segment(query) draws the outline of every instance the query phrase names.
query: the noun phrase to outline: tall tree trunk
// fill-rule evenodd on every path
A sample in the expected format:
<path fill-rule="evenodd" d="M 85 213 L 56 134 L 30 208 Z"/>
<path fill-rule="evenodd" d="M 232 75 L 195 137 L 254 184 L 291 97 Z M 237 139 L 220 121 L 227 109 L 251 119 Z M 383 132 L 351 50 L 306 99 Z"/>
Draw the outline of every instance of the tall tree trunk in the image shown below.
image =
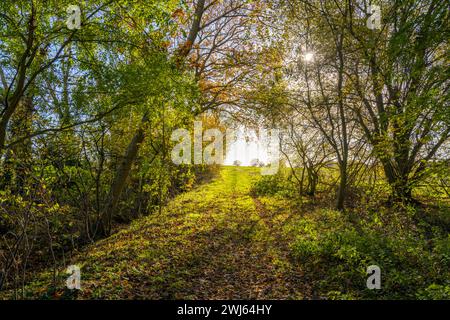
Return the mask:
<path fill-rule="evenodd" d="M 17 71 L 17 78 L 14 92 L 10 98 L 6 95 L 4 98 L 4 103 L 5 107 L 1 114 L 0 123 L 0 156 L 4 154 L 8 127 L 11 118 L 22 100 L 26 90 L 27 70 L 35 57 L 35 52 L 32 54 L 32 49 L 35 40 L 36 20 L 36 9 L 33 2 L 31 2 L 31 13 L 28 22 L 28 29 L 24 52 L 21 57 Z"/>
<path fill-rule="evenodd" d="M 409 171 L 406 171 L 405 168 L 398 168 L 396 164 L 392 164 L 392 162 L 388 160 L 384 160 L 382 163 L 385 175 L 389 184 L 391 188 L 390 202 L 413 203 L 412 192 L 412 188 L 410 182 L 408 178 L 409 174 Z"/>
<path fill-rule="evenodd" d="M 104 236 L 110 235 L 111 230 L 111 224 L 113 216 L 117 208 L 120 196 L 126 184 L 126 182 L 134 162 L 137 157 L 139 149 L 145 138 L 145 125 L 148 120 L 146 116 L 144 116 L 140 126 L 133 137 L 120 164 L 115 177 L 111 186 L 106 205 L 101 217 L 101 222 L 99 226 L 99 232 Z"/>
<path fill-rule="evenodd" d="M 100 232 L 105 236 L 109 235 L 111 231 L 111 224 L 114 213 L 117 211 L 117 206 L 122 192 L 124 188 L 132 166 L 138 154 L 140 146 L 144 141 L 145 137 L 144 127 L 148 121 L 147 117 L 145 115 L 138 130 L 129 145 L 117 172 L 111 187 L 105 209 L 101 217 Z M 205 0 L 198 0 L 189 34 L 187 40 L 177 51 L 176 61 L 178 66 L 181 67 L 181 63 L 189 54 L 200 30 L 202 17 L 205 10 Z"/>
<path fill-rule="evenodd" d="M 20 143 L 13 146 L 7 150 L 4 165 L 4 173 L 2 179 L 2 183 L 4 186 L 13 184 L 12 186 L 17 192 L 21 192 L 29 175 L 30 175 L 32 168 L 31 157 L 32 159 L 32 152 L 31 139 L 27 139 Z M 16 111 L 12 117 L 10 135 L 16 137 L 29 136 L 32 131 L 32 121 L 33 109 L 32 98 L 24 96 L 20 100 L 17 106 Z"/>
<path fill-rule="evenodd" d="M 187 39 L 183 45 L 178 49 L 177 60 L 177 64 L 180 66 L 182 62 L 189 54 L 191 50 L 199 32 L 201 28 L 201 22 L 205 9 L 205 0 L 198 0 L 197 4 L 190 30 Z"/>
<path fill-rule="evenodd" d="M 341 211 L 345 209 L 345 201 L 347 190 L 347 182 L 348 184 L 347 178 L 348 180 L 347 174 L 347 170 L 342 167 L 341 166 L 340 173 L 340 179 L 337 196 L 336 203 L 336 209 Z"/>
<path fill-rule="evenodd" d="M 344 85 L 344 55 L 343 51 L 344 31 L 342 27 L 339 39 L 337 49 L 339 61 L 338 70 L 338 103 L 339 115 L 341 123 L 341 128 L 342 134 L 341 141 L 342 151 L 341 156 L 339 160 L 340 176 L 340 182 L 336 202 L 336 206 L 337 210 L 344 210 L 345 206 L 345 200 L 347 191 L 348 177 L 348 166 L 349 146 L 349 142 L 347 128 L 348 123 L 347 117 L 345 112 L 343 87 Z"/>

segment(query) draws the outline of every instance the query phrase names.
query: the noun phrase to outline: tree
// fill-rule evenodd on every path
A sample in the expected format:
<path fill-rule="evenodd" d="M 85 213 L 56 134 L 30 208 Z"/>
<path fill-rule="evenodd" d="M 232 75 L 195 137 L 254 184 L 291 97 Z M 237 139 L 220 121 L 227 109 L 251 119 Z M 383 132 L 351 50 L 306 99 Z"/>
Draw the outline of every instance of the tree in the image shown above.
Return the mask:
<path fill-rule="evenodd" d="M 381 30 L 369 30 L 362 28 L 359 21 L 355 21 L 356 12 L 346 25 L 360 51 L 354 67 L 348 70 L 356 96 L 360 99 L 361 103 L 354 111 L 368 141 L 373 145 L 375 153 L 382 163 L 386 177 L 392 188 L 392 199 L 411 202 L 413 186 L 427 176 L 430 162 L 434 160 L 439 150 L 450 137 L 450 119 L 448 111 L 448 76 L 449 66 L 445 62 L 445 52 L 448 48 L 448 39 L 445 35 L 448 30 L 448 7 L 443 1 L 396 1 L 395 3 L 383 2 L 383 26 Z M 367 7 L 359 7 L 357 2 L 353 1 L 349 4 L 357 10 L 367 13 Z"/>
<path fill-rule="evenodd" d="M 428 1 L 421 3 L 412 1 L 382 2 L 383 25 L 381 30 L 370 30 L 366 25 L 369 7 L 366 2 L 348 0 L 342 3 L 322 1 L 288 1 L 288 8 L 295 21 L 300 21 L 300 29 L 305 31 L 299 35 L 303 51 L 316 51 L 315 63 L 305 67 L 303 78 L 307 79 L 303 103 L 311 110 L 311 118 L 334 149 L 340 169 L 340 184 L 336 207 L 342 208 L 345 186 L 349 184 L 348 177 L 353 165 L 349 165 L 349 156 L 359 150 L 365 153 L 369 151 L 380 160 L 386 177 L 392 188 L 391 199 L 412 202 L 412 188 L 429 173 L 439 151 L 450 137 L 449 115 L 447 110 L 448 90 L 447 75 L 449 66 L 444 62 L 445 50 L 448 46 L 448 40 L 441 30 L 448 30 L 448 12 L 445 4 L 440 1 Z M 364 146 L 365 142 L 361 140 L 362 135 L 371 146 Z M 307 84 L 312 80 L 312 85 Z"/>

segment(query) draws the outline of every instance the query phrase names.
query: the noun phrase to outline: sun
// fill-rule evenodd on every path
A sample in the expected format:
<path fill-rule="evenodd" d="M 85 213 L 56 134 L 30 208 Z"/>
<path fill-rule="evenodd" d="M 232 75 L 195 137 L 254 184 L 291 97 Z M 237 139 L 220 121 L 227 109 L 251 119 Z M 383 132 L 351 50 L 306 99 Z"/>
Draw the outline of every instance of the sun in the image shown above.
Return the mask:
<path fill-rule="evenodd" d="M 304 61 L 307 62 L 312 62 L 314 59 L 314 53 L 310 52 L 308 52 L 304 54 L 303 57 Z"/>

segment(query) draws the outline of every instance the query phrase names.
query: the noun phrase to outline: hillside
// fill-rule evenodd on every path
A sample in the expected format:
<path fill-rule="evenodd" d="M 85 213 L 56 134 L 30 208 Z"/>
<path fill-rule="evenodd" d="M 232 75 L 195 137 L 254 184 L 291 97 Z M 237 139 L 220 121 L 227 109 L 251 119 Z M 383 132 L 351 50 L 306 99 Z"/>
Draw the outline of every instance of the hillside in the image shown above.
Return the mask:
<path fill-rule="evenodd" d="M 62 271 L 56 275 L 50 270 L 41 274 L 25 288 L 25 297 L 51 299 L 338 299 L 373 298 L 377 299 L 432 298 L 449 298 L 447 262 L 449 258 L 448 214 L 445 210 L 427 212 L 428 223 L 417 224 L 412 216 L 383 208 L 370 214 L 360 211 L 339 212 L 315 205 L 309 201 L 300 204 L 292 200 L 276 184 L 277 176 L 261 177 L 258 168 L 223 167 L 215 179 L 175 198 L 162 211 L 137 220 L 120 232 L 85 248 L 66 263 L 81 266 L 81 291 L 71 291 L 64 287 L 67 275 Z M 383 289 L 373 291 L 366 288 L 366 266 L 380 264 L 383 274 Z M 267 190 L 266 195 L 261 195 L 261 186 Z M 4 298 L 14 293 L 8 292 Z"/>
<path fill-rule="evenodd" d="M 272 201 L 270 207 L 264 204 L 264 199 L 253 198 L 249 193 L 251 182 L 259 177 L 259 169 L 226 167 L 214 181 L 179 196 L 170 203 L 161 214 L 155 214 L 136 221 L 128 228 L 83 250 L 70 263 L 81 266 L 82 288 L 77 298 L 136 299 L 158 299 L 162 298 L 177 299 L 239 299 L 306 298 L 309 290 L 300 282 L 302 271 L 290 261 L 284 233 L 282 227 L 292 214 L 292 210 L 279 210 L 283 204 Z M 46 282 L 51 287 L 52 273 L 47 273 L 29 287 L 34 294 L 47 294 Z M 60 290 L 50 297 L 58 297 L 64 293 Z M 60 274 L 60 281 L 66 275 Z"/>

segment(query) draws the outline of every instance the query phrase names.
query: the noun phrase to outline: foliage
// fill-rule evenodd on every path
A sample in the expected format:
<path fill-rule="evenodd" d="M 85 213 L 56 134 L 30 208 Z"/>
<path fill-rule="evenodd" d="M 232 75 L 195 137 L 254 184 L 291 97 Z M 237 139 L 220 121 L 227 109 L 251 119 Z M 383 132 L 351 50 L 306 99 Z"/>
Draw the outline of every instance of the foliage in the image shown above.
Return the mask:
<path fill-rule="evenodd" d="M 202 0 L 97 0 L 80 2 L 82 16 L 79 30 L 66 27 L 68 0 L 17 0 L 0 2 L 0 288 L 2 297 L 60 299 L 93 298 L 235 298 L 386 298 L 448 299 L 450 165 L 450 114 L 448 106 L 448 7 L 444 1 L 380 0 L 384 26 L 379 30 L 367 29 L 368 3 L 359 1 L 297 0 L 268 1 Z M 215 128 L 228 137 L 227 127 L 244 125 L 258 133 L 263 129 L 280 129 L 281 170 L 275 175 L 259 177 L 259 169 L 243 167 L 238 159 L 233 168 L 190 164 L 174 165 L 170 155 L 176 143 L 170 135 L 180 127 L 193 134 L 195 121 L 202 121 L 204 130 Z M 73 292 L 63 288 L 64 268 L 70 263 L 80 263 L 85 271 L 86 291 Z M 380 264 L 384 276 L 383 291 L 368 291 L 363 287 L 367 264 Z M 192 278 L 200 285 L 189 286 Z"/>
<path fill-rule="evenodd" d="M 380 208 L 366 217 L 358 216 L 358 221 L 351 223 L 342 213 L 330 210 L 317 210 L 304 216 L 291 226 L 298 236 L 292 244 L 293 253 L 300 263 L 305 266 L 313 278 L 318 295 L 334 299 L 449 299 L 448 271 L 450 238 L 444 229 L 435 226 L 431 235 L 426 231 L 432 225 L 424 224 L 417 226 L 410 221 L 396 221 L 394 212 L 384 208 Z M 377 265 L 381 267 L 382 290 L 368 290 L 365 286 L 367 277 L 366 268 L 371 265 Z"/>
<path fill-rule="evenodd" d="M 291 183 L 289 183 L 281 172 L 278 173 L 273 175 L 264 176 L 256 182 L 252 187 L 252 191 L 255 195 L 262 196 L 266 196 L 264 195 L 271 196 L 278 195 L 282 196 L 295 197 L 295 190 Z"/>

